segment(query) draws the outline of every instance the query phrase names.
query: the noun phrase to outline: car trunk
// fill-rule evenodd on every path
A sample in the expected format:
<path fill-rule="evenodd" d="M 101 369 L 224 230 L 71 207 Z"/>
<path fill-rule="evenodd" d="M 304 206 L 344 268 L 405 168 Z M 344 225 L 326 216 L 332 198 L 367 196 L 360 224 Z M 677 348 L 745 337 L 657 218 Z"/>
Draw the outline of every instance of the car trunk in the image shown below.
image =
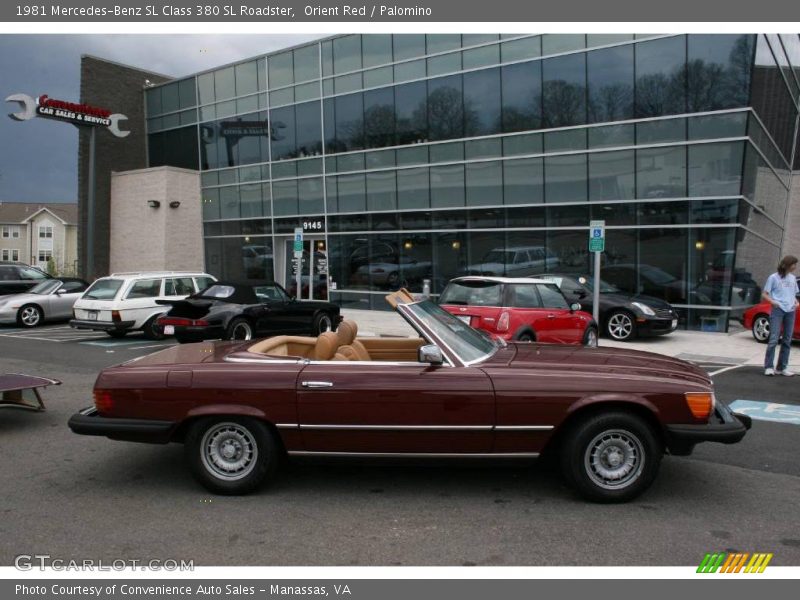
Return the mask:
<path fill-rule="evenodd" d="M 474 328 L 481 329 L 487 331 L 496 332 L 497 323 L 503 309 L 499 307 L 465 306 L 457 305 L 441 305 L 442 308 L 468 324 Z"/>
<path fill-rule="evenodd" d="M 121 366 L 130 367 L 167 365 L 185 365 L 216 362 L 223 362 L 226 356 L 252 343 L 252 342 L 231 341 L 227 342 L 213 341 L 207 342 L 175 345 L 154 353 L 125 362 Z"/>

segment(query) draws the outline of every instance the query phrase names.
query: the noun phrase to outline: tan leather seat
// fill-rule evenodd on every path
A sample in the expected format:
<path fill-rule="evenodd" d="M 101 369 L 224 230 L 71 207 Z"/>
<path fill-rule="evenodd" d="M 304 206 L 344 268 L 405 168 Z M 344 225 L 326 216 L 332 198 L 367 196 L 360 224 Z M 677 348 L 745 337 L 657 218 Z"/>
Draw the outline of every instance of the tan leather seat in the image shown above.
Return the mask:
<path fill-rule="evenodd" d="M 316 344 L 313 352 L 314 360 L 323 361 L 328 361 L 333 359 L 337 352 L 339 346 L 337 334 L 333 332 L 324 332 L 318 336 Z"/>
<path fill-rule="evenodd" d="M 343 355 L 349 360 L 362 361 L 371 361 L 369 353 L 362 343 L 356 339 L 358 329 L 356 323 L 351 320 L 344 320 L 339 325 L 337 329 L 337 334 L 339 341 L 339 347 L 338 352 Z"/>

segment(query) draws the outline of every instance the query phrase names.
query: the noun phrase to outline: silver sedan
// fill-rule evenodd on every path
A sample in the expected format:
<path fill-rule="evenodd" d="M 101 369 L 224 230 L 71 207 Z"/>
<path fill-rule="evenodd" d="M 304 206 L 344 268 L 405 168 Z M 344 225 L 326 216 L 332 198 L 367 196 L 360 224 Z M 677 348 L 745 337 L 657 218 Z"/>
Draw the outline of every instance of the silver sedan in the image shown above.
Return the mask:
<path fill-rule="evenodd" d="M 47 320 L 67 319 L 71 317 L 73 305 L 88 287 L 88 283 L 80 279 L 68 278 L 46 279 L 24 293 L 0 296 L 0 324 L 17 324 L 24 327 L 35 327 Z"/>

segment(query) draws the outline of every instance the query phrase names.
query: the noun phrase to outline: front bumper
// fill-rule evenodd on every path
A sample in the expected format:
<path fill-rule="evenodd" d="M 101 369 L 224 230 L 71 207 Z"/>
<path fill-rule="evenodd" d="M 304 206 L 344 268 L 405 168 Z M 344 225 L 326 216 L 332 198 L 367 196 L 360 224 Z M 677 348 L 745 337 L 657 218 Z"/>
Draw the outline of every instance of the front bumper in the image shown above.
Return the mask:
<path fill-rule="evenodd" d="M 76 319 L 69 320 L 70 327 L 78 329 L 86 329 L 104 331 L 127 331 L 133 328 L 135 321 L 123 321 L 115 322 L 99 321 Z"/>
<path fill-rule="evenodd" d="M 641 317 L 637 318 L 637 334 L 643 337 L 669 334 L 677 329 L 678 323 L 677 314 L 674 319 L 655 318 Z"/>
<path fill-rule="evenodd" d="M 714 414 L 706 424 L 698 425 L 679 424 L 665 426 L 667 447 L 672 455 L 690 455 L 696 444 L 709 441 L 727 444 L 739 443 L 752 425 L 752 420 L 749 416 L 732 412 L 726 404 L 717 403 Z"/>
<path fill-rule="evenodd" d="M 13 324 L 17 323 L 18 309 L 4 308 L 0 310 L 0 324 Z"/>
<path fill-rule="evenodd" d="M 163 444 L 169 442 L 177 423 L 170 421 L 101 417 L 95 407 L 88 407 L 74 414 L 68 421 L 68 425 L 73 432 L 80 435 L 103 436 L 116 440 Z"/>

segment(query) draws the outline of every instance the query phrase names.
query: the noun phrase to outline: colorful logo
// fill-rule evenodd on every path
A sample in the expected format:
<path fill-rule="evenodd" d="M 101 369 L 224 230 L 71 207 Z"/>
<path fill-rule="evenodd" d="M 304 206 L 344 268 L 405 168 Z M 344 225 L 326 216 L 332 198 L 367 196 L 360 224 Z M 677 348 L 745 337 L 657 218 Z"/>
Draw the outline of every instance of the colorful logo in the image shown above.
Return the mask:
<path fill-rule="evenodd" d="M 773 553 L 722 553 L 707 553 L 697 569 L 696 573 L 763 573 L 769 563 L 773 557 Z"/>

